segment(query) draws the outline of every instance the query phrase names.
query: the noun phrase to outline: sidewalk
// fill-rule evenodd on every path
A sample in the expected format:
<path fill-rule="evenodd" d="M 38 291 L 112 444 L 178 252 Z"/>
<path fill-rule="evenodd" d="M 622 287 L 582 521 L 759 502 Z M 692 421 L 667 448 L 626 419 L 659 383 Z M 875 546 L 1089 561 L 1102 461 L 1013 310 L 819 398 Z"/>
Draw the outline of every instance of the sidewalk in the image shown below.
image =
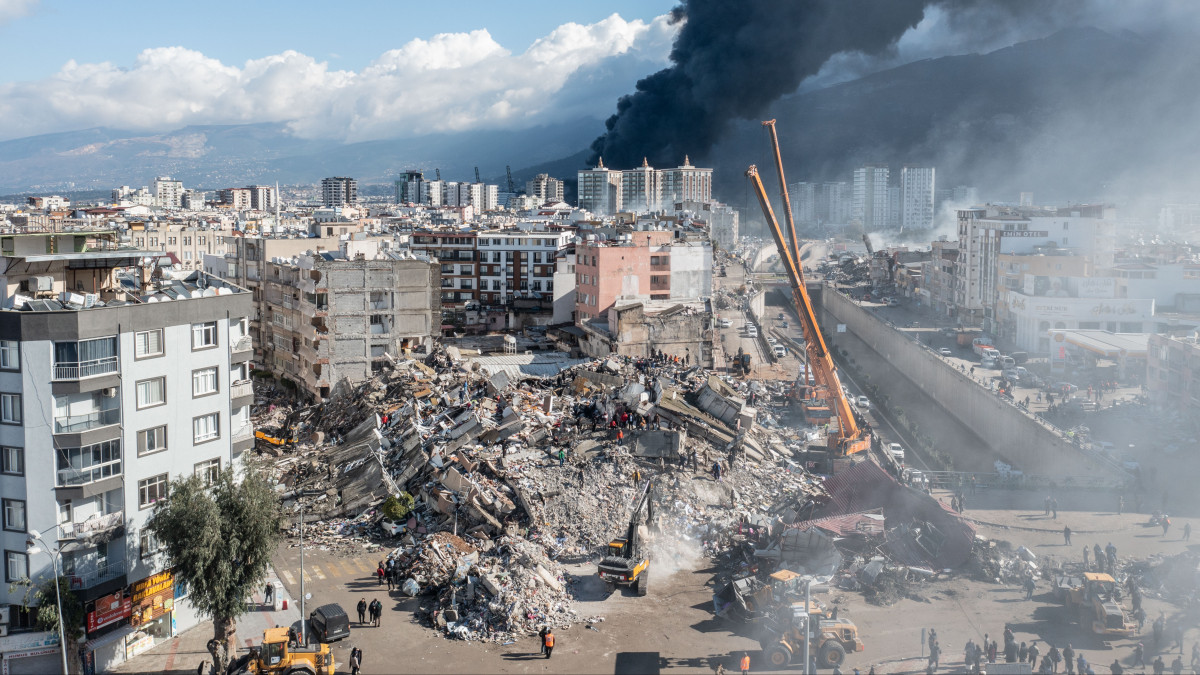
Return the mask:
<path fill-rule="evenodd" d="M 211 659 L 206 645 L 213 636 L 211 620 L 205 620 L 173 638 L 126 662 L 109 672 L 122 673 L 195 673 L 201 661 Z M 276 585 L 277 606 L 282 608 L 286 599 L 287 609 L 276 610 L 263 604 L 263 589 L 259 589 L 253 596 L 251 609 L 237 619 L 236 627 L 239 649 L 244 649 L 261 641 L 262 634 L 265 629 L 277 626 L 288 626 L 300 619 L 299 606 L 290 596 L 273 568 L 269 566 L 266 580 Z"/>

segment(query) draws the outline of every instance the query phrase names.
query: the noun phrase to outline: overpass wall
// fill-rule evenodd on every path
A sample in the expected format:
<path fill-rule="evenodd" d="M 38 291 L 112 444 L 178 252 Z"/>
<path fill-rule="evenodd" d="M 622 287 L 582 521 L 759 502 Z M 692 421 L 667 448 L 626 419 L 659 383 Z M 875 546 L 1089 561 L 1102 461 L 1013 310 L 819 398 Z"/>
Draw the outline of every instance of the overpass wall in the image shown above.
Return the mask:
<path fill-rule="evenodd" d="M 834 344 L 854 352 L 861 344 L 873 350 L 959 422 L 975 431 L 994 456 L 1029 474 L 1075 476 L 1087 475 L 1112 477 L 1116 474 L 1110 466 L 1083 452 L 1058 434 L 970 379 L 931 351 L 866 310 L 844 295 L 824 286 L 815 297 L 823 326 L 833 338 Z M 894 400 L 895 381 L 872 379 L 873 383 Z M 836 324 L 843 324 L 858 340 L 837 342 Z"/>

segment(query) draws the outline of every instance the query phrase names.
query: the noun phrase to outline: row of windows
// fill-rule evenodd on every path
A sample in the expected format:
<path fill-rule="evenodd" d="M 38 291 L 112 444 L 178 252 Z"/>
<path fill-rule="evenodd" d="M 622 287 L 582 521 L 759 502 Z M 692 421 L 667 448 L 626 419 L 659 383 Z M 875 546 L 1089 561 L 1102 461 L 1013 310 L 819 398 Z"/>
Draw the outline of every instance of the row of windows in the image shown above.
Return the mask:
<path fill-rule="evenodd" d="M 148 240 L 149 246 L 154 247 L 158 246 L 160 241 L 159 237 L 136 237 L 133 244 L 138 247 L 145 246 Z M 176 245 L 178 239 L 175 237 L 164 237 L 166 245 Z M 190 247 L 192 238 L 189 235 L 182 237 L 182 245 Z M 202 235 L 197 237 L 197 245 L 207 245 L 207 237 Z M 219 245 L 224 243 L 224 236 L 217 234 L 214 238 L 214 243 Z"/>
<path fill-rule="evenodd" d="M 116 337 L 109 337 L 73 342 L 55 342 L 54 360 L 57 367 L 71 364 L 75 371 L 69 374 L 75 377 L 85 377 L 93 373 L 97 363 L 116 357 Z M 134 333 L 135 358 L 161 357 L 165 353 L 162 328 Z M 192 325 L 192 350 L 218 346 L 216 321 Z M 0 370 L 20 370 L 19 341 L 0 340 Z"/>

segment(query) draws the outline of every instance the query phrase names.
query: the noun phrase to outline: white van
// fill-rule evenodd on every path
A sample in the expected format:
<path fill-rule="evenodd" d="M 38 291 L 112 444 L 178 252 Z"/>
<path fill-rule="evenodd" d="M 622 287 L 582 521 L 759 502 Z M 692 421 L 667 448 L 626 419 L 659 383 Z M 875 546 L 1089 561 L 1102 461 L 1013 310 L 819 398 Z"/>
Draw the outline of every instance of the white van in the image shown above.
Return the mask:
<path fill-rule="evenodd" d="M 748 337 L 754 338 L 758 338 L 758 330 L 755 324 L 747 324 L 746 329 L 746 333 Z"/>
<path fill-rule="evenodd" d="M 897 463 L 903 464 L 905 460 L 905 452 L 900 443 L 890 443 L 888 446 L 888 453 Z"/>

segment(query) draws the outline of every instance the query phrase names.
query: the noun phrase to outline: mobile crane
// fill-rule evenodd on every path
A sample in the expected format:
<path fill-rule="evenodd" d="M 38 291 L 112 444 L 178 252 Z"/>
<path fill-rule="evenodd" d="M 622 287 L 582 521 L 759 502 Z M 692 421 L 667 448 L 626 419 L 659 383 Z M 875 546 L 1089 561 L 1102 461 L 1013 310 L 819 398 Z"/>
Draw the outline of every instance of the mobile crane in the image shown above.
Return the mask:
<path fill-rule="evenodd" d="M 809 389 L 802 406 L 816 411 L 823 410 L 837 420 L 837 431 L 828 435 L 828 447 L 836 455 L 845 457 L 870 450 L 870 436 L 859 427 L 836 372 L 836 367 L 819 327 L 799 262 L 799 250 L 791 214 L 774 120 L 763 123 L 770 131 L 792 242 L 786 240 L 772 208 L 756 166 L 751 165 L 746 172 L 751 181 L 765 218 L 773 236 L 792 290 L 794 304 L 802 327 L 808 363 L 816 385 Z M 804 391 L 805 382 L 798 381 L 795 391 Z"/>
<path fill-rule="evenodd" d="M 607 591 L 612 592 L 618 584 L 632 587 L 638 596 L 644 596 L 648 593 L 649 570 L 649 559 L 648 550 L 643 541 L 641 516 L 644 509 L 646 513 L 646 521 L 648 525 L 653 517 L 653 509 L 649 502 L 653 481 L 648 479 L 644 484 L 640 497 L 634 507 L 625 536 L 611 541 L 608 546 L 607 554 L 598 565 L 597 575 L 605 582 Z"/>

